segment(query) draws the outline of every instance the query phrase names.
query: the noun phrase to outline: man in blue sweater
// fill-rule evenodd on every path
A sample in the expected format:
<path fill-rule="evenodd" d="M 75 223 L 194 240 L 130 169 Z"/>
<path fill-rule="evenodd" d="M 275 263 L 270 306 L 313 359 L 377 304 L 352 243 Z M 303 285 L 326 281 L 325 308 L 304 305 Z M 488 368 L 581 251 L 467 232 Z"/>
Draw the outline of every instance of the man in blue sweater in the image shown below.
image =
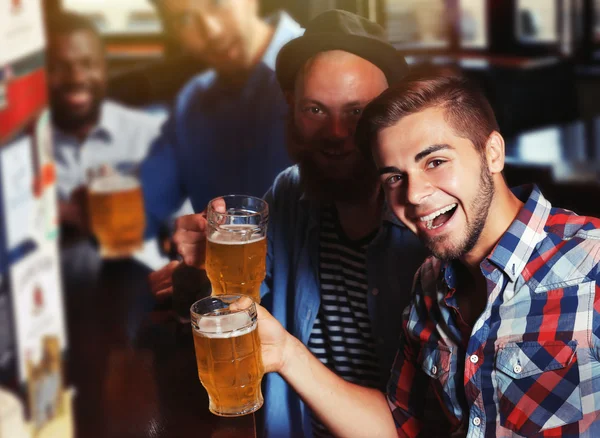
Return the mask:
<path fill-rule="evenodd" d="M 188 196 L 195 211 L 203 211 L 210 199 L 226 193 L 240 193 L 262 196 L 278 173 L 290 164 L 289 157 L 281 146 L 285 140 L 285 116 L 287 108 L 283 94 L 277 84 L 274 70 L 276 57 L 282 46 L 290 40 L 302 34 L 302 28 L 288 15 L 283 12 L 263 20 L 258 14 L 258 0 L 229 0 L 217 2 L 209 0 L 155 0 L 167 27 L 184 51 L 210 67 L 194 78 L 181 90 L 174 103 L 171 113 L 141 170 L 147 215 L 147 235 L 155 234 L 159 225 L 177 211 Z"/>

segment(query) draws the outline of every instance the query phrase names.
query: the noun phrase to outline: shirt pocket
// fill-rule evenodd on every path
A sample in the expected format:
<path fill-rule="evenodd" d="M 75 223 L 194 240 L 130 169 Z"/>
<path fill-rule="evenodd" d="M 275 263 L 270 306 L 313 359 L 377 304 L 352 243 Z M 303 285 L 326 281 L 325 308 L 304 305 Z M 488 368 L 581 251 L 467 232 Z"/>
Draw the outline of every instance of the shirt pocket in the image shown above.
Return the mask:
<path fill-rule="evenodd" d="M 451 368 L 452 349 L 448 347 L 435 344 L 426 344 L 421 346 L 420 358 L 419 362 L 422 370 L 430 379 L 430 384 L 437 401 L 445 404 L 448 400 L 453 398 L 453 392 L 449 386 L 449 379 Z"/>
<path fill-rule="evenodd" d="M 509 343 L 499 348 L 496 360 L 496 378 L 501 425 L 505 428 L 526 436 L 579 421 L 583 418 L 579 385 L 580 380 L 576 349 L 578 342 L 547 341 L 549 342 L 531 342 Z"/>

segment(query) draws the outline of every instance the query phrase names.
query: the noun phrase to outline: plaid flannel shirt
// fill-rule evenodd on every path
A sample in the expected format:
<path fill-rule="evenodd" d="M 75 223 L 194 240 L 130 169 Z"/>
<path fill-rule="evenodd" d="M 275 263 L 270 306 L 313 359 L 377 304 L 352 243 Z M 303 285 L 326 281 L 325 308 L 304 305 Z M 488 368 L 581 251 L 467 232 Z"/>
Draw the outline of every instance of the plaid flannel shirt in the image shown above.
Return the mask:
<path fill-rule="evenodd" d="M 452 433 L 474 437 L 534 436 L 539 437 L 600 437 L 600 220 L 552 207 L 536 187 L 518 188 L 515 192 L 525 203 L 517 217 L 489 256 L 482 261 L 480 268 L 487 281 L 488 302 L 485 309 L 475 323 L 470 334 L 462 331 L 457 319 L 453 267 L 434 258 L 427 259 L 416 275 L 413 303 L 405 310 L 402 337 L 388 387 L 388 398 L 399 436 L 447 436 Z M 429 430 L 442 416 L 447 425 L 443 430 Z"/>

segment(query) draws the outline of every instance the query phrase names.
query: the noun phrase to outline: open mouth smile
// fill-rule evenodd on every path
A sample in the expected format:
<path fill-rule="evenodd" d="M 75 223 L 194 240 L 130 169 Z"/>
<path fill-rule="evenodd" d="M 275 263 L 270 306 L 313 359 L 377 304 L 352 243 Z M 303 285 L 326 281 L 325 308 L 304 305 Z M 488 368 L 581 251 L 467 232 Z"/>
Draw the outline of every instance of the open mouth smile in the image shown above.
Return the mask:
<path fill-rule="evenodd" d="M 457 203 L 453 203 L 425 216 L 419 217 L 419 222 L 424 222 L 427 229 L 430 230 L 434 230 L 444 225 L 453 215 L 458 205 Z"/>

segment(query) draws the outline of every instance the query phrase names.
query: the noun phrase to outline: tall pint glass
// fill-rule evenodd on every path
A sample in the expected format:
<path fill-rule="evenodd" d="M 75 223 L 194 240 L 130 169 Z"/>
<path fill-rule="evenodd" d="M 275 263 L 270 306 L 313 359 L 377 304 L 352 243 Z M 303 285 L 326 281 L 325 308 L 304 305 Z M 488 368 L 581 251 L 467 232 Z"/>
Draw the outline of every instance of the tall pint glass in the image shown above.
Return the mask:
<path fill-rule="evenodd" d="M 139 181 L 133 169 L 119 170 L 105 166 L 88 170 L 88 186 L 87 184 L 89 214 L 92 231 L 99 242 L 101 255 L 108 258 L 129 256 L 135 251 L 142 247 L 145 222 L 143 196 Z"/>
<path fill-rule="evenodd" d="M 260 348 L 260 340 L 258 335 L 256 309 L 254 302 L 250 298 L 243 296 L 222 295 L 208 297 L 194 303 L 190 309 L 194 343 L 199 377 L 209 396 L 209 410 L 216 415 L 229 417 L 245 415 L 256 411 L 263 405 L 263 399 L 261 388 L 261 382 L 264 372 Z"/>
<path fill-rule="evenodd" d="M 228 195 L 214 200 L 209 203 L 207 211 L 208 229 L 206 256 L 206 271 L 213 290 L 213 295 L 233 294 L 249 296 L 258 303 L 260 302 L 260 286 L 265 277 L 267 244 L 266 237 L 268 221 L 268 206 L 266 202 L 258 198 L 238 195 Z M 225 202 L 225 211 L 217 211 L 215 204 Z"/>

